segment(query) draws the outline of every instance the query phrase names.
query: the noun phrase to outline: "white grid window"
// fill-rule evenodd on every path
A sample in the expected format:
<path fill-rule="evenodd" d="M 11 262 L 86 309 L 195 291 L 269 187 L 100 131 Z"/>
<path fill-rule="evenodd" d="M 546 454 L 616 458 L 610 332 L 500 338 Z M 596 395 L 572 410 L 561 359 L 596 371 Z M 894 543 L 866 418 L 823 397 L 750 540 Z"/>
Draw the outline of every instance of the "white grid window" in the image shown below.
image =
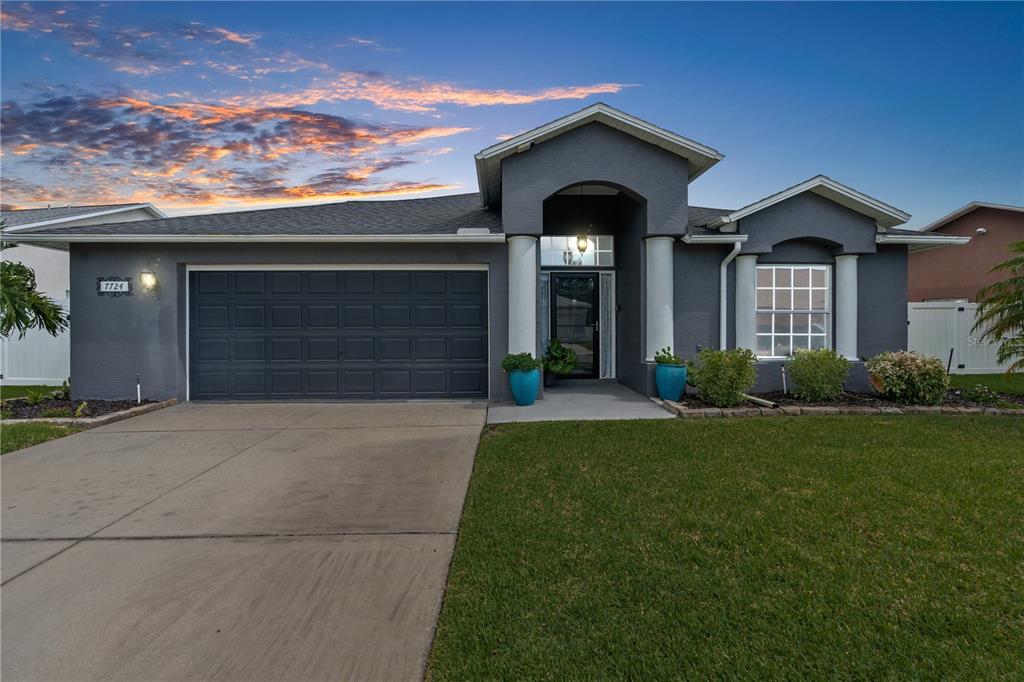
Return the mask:
<path fill-rule="evenodd" d="M 587 235 L 587 249 L 581 253 L 577 247 L 577 236 L 544 236 L 540 237 L 541 257 L 541 265 L 549 267 L 567 266 L 574 267 L 610 267 L 614 265 L 613 235 Z"/>
<path fill-rule="evenodd" d="M 831 276 L 831 265 L 758 265 L 756 276 L 756 354 L 760 357 L 790 357 L 795 350 L 830 348 Z"/>

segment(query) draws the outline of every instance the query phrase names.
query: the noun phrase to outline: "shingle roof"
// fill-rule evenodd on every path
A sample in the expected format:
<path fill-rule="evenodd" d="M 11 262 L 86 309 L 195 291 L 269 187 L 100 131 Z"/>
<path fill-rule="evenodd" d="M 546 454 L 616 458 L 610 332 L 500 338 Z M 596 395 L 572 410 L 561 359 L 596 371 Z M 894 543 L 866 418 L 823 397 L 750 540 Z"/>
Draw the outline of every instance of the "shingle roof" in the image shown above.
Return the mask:
<path fill-rule="evenodd" d="M 380 201 L 356 201 L 296 207 L 288 207 L 175 217 L 125 224 L 91 225 L 86 227 L 48 228 L 45 234 L 104 235 L 212 235 L 216 236 L 277 235 L 376 235 L 455 234 L 462 228 L 485 229 L 492 233 L 502 233 L 500 214 L 482 208 L 477 193 L 417 199 Z"/>
<path fill-rule="evenodd" d="M 141 204 L 127 203 L 125 204 L 85 205 L 15 210 L 7 210 L 0 212 L 0 217 L 4 222 L 5 226 L 12 227 L 38 222 L 83 216 L 120 207 L 137 206 Z"/>
<path fill-rule="evenodd" d="M 728 209 L 714 208 L 695 206 L 689 206 L 688 213 L 688 227 L 690 228 L 707 226 L 714 219 L 730 213 L 735 209 Z"/>

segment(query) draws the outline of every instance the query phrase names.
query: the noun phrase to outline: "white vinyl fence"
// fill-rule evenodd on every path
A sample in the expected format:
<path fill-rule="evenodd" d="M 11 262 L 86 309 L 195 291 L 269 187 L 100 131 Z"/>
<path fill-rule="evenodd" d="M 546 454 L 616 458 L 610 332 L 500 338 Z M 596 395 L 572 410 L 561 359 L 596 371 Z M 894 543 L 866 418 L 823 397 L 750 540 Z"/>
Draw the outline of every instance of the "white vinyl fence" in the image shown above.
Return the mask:
<path fill-rule="evenodd" d="M 4 385 L 25 385 L 36 384 L 59 385 L 70 376 L 70 333 L 66 332 L 56 337 L 50 335 L 43 330 L 33 329 L 27 332 L 24 337 L 18 338 L 17 332 L 12 332 L 9 338 L 0 338 L 0 381 Z M 66 298 L 54 300 L 67 311 L 70 303 Z"/>
<path fill-rule="evenodd" d="M 978 374 L 999 373 L 1005 371 L 1008 365 L 999 365 L 996 360 L 998 344 L 980 342 L 980 333 L 972 332 L 978 304 L 952 301 L 908 303 L 908 350 L 941 359 L 944 365 L 949 363 L 952 349 L 952 362 L 949 369 L 952 374 Z"/>

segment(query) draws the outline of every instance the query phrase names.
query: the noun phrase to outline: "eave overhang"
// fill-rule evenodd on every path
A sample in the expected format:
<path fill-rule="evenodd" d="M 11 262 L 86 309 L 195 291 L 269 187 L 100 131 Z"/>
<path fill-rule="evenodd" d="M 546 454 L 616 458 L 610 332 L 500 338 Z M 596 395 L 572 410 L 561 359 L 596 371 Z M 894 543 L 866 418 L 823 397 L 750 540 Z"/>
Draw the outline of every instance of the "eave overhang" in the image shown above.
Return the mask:
<path fill-rule="evenodd" d="M 249 242 L 272 243 L 310 242 L 325 243 L 500 243 L 505 241 L 505 235 L 501 233 L 477 234 L 425 234 L 391 235 L 282 234 L 236 235 L 198 234 L 57 234 L 8 234 L 4 231 L 3 238 L 10 241 L 30 243 L 38 242 L 91 243 L 230 243 Z"/>

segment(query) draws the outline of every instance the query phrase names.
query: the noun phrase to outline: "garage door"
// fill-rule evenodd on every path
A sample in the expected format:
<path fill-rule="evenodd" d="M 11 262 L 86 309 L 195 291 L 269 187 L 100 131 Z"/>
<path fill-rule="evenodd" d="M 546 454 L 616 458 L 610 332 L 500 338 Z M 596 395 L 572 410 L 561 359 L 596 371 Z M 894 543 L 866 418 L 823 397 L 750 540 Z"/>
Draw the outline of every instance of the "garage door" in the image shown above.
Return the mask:
<path fill-rule="evenodd" d="M 190 398 L 195 399 L 254 400 L 287 399 L 385 399 L 487 397 L 487 284 L 485 271 L 316 271 L 197 271 L 189 273 L 189 330 Z"/>

